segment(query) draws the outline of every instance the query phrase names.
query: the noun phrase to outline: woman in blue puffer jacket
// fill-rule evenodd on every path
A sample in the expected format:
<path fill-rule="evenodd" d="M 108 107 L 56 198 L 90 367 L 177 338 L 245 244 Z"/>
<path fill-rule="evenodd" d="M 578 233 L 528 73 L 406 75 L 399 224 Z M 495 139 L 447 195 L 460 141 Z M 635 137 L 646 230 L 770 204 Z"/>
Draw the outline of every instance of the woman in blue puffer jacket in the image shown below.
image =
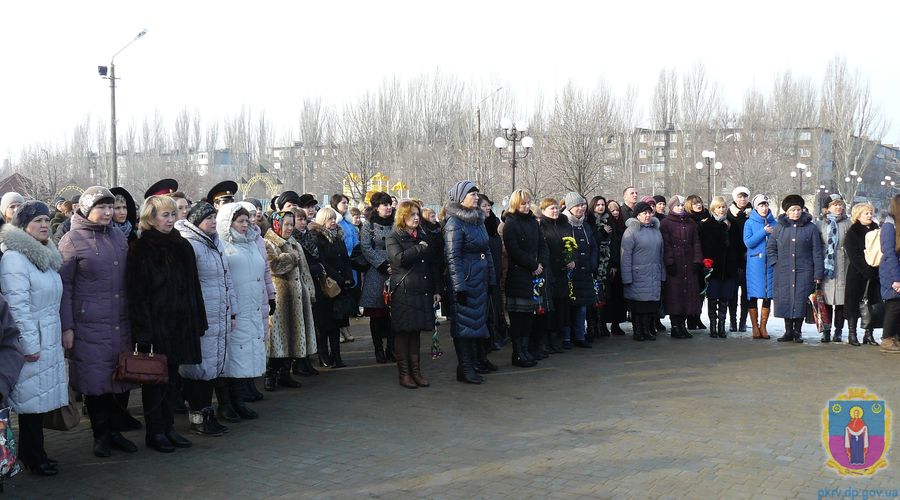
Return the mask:
<path fill-rule="evenodd" d="M 773 294 L 773 268 L 768 265 L 766 248 L 767 242 L 774 229 L 776 221 L 769 209 L 769 201 L 767 196 L 763 194 L 757 194 L 752 201 L 753 210 L 744 225 L 743 234 L 743 241 L 747 248 L 746 281 L 750 305 L 748 312 L 751 322 L 754 339 L 770 339 L 766 327 L 770 313 L 771 301 Z M 759 314 L 760 299 L 762 303 L 761 314 Z"/>
<path fill-rule="evenodd" d="M 882 337 L 881 352 L 890 353 L 900 353 L 900 343 L 898 335 L 900 331 L 900 240 L 897 233 L 896 223 L 900 220 L 900 195 L 893 195 L 890 205 L 891 214 L 882 225 L 880 236 L 880 242 L 883 255 L 879 270 L 881 289 L 881 297 L 885 305 L 884 327 Z"/>
<path fill-rule="evenodd" d="M 486 321 L 489 289 L 495 281 L 495 274 L 488 235 L 484 223 L 485 216 L 478 208 L 478 189 L 472 181 L 458 181 L 450 190 L 443 233 L 449 292 L 446 297 L 452 304 L 452 319 L 451 332 L 458 356 L 457 381 L 480 384 L 484 379 L 475 372 L 476 342 L 489 337 Z"/>

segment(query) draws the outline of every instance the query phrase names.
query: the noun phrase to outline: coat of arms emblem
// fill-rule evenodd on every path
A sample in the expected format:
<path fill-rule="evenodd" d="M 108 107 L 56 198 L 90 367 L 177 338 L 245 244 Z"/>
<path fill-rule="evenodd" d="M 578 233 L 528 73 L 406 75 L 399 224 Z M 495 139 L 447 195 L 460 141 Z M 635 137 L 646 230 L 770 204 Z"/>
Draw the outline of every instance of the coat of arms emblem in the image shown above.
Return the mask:
<path fill-rule="evenodd" d="M 887 467 L 886 457 L 890 442 L 891 413 L 883 400 L 863 388 L 849 388 L 846 392 L 829 401 L 827 406 L 823 411 L 823 443 L 829 458 L 825 465 L 834 469 L 842 476 L 872 476 L 879 470 Z"/>

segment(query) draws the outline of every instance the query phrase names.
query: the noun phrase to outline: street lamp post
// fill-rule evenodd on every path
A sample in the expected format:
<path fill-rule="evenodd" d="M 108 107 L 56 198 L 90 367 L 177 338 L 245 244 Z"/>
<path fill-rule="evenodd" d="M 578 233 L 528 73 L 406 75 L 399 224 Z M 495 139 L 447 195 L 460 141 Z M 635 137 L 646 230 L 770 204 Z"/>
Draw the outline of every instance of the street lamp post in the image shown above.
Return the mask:
<path fill-rule="evenodd" d="M 718 176 L 724 165 L 720 162 L 714 162 L 716 155 L 715 151 L 704 150 L 702 153 L 703 161 L 697 162 L 694 167 L 700 172 L 704 167 L 704 163 L 707 169 L 706 175 L 707 179 L 707 196 L 706 200 L 707 204 L 711 202 L 711 184 L 712 178 Z"/>
<path fill-rule="evenodd" d="M 494 145 L 498 150 L 503 159 L 504 149 L 509 151 L 508 158 L 511 164 L 512 171 L 511 184 L 512 188 L 511 191 L 515 191 L 515 181 L 517 161 L 526 158 L 533 147 L 534 142 L 532 138 L 527 135 L 528 126 L 527 122 L 521 121 L 514 123 L 508 118 L 502 118 L 501 124 L 502 135 L 495 138 Z M 525 153 L 517 153 L 516 148 L 517 143 L 521 143 L 521 146 L 525 148 Z"/>
<path fill-rule="evenodd" d="M 851 191 L 850 187 L 850 183 L 855 180 L 857 184 L 857 190 L 852 190 L 854 199 L 859 186 L 863 179 L 856 170 L 850 170 L 849 175 L 844 178 L 845 183 L 847 183 L 847 187 L 848 191 Z M 853 200 L 850 200 L 852 204 Z"/>
<path fill-rule="evenodd" d="M 110 139 L 112 151 L 111 186 L 118 186 L 117 156 L 116 110 L 115 89 L 115 84 L 116 78 L 115 73 L 114 58 L 136 41 L 141 38 L 147 33 L 148 29 L 143 29 L 129 42 L 112 56 L 109 67 L 103 66 L 98 66 L 98 71 L 101 77 L 109 79 L 110 83 L 111 123 Z"/>
<path fill-rule="evenodd" d="M 888 191 L 889 189 L 892 193 L 896 183 L 890 175 L 885 175 L 883 179 L 880 183 L 882 187 L 882 198 L 881 202 L 885 204 L 888 197 Z"/>
<path fill-rule="evenodd" d="M 799 178 L 799 194 L 803 197 L 803 177 L 809 178 L 812 176 L 812 172 L 809 170 L 808 166 L 802 163 L 797 163 L 794 170 L 789 173 L 792 178 Z"/>

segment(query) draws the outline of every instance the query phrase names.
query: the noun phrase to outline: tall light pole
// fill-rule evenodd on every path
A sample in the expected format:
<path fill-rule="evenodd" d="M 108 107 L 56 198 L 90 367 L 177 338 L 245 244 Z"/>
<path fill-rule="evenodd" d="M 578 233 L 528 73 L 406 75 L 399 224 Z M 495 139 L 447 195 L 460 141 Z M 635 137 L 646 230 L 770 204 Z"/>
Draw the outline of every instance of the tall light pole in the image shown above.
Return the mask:
<path fill-rule="evenodd" d="M 149 30 L 144 29 L 112 56 L 109 67 L 103 66 L 98 67 L 99 75 L 110 80 L 111 124 L 111 140 L 110 138 L 112 153 L 111 187 L 118 186 L 117 153 L 116 111 L 115 90 L 115 84 L 116 78 L 115 73 L 114 58 L 136 41 L 144 36 Z"/>
<path fill-rule="evenodd" d="M 799 178 L 799 192 L 800 196 L 803 196 L 803 177 L 809 178 L 812 176 L 812 172 L 809 170 L 808 166 L 802 163 L 797 163 L 794 170 L 789 173 L 792 178 Z"/>
<path fill-rule="evenodd" d="M 888 190 L 894 191 L 892 190 L 896 185 L 896 181 L 894 181 L 890 175 L 885 175 L 883 179 L 880 183 L 882 187 L 882 197 L 881 201 L 882 205 L 886 203 Z"/>
<path fill-rule="evenodd" d="M 532 138 L 526 135 L 528 128 L 527 122 L 521 121 L 514 123 L 508 118 L 501 119 L 501 127 L 502 135 L 495 138 L 494 145 L 498 150 L 502 159 L 506 149 L 509 153 L 507 156 L 511 164 L 512 171 L 511 180 L 511 191 L 515 191 L 515 181 L 517 161 L 526 158 L 533 147 L 534 142 Z M 519 142 L 526 151 L 522 154 L 517 154 L 516 146 Z"/>
<path fill-rule="evenodd" d="M 844 180 L 847 185 L 848 191 L 852 192 L 852 198 L 856 197 L 859 186 L 863 179 L 856 170 L 851 170 L 848 176 L 845 177 Z M 857 184 L 856 190 L 851 190 L 850 183 L 855 180 Z M 853 198 L 850 201 L 851 205 L 853 202 Z"/>
<path fill-rule="evenodd" d="M 706 165 L 707 170 L 706 174 L 707 178 L 707 195 L 706 202 L 708 205 L 711 201 L 711 184 L 712 178 L 718 176 L 724 165 L 720 162 L 714 162 L 716 155 L 715 151 L 704 150 L 702 153 L 703 161 L 697 162 L 694 167 L 700 172 Z"/>

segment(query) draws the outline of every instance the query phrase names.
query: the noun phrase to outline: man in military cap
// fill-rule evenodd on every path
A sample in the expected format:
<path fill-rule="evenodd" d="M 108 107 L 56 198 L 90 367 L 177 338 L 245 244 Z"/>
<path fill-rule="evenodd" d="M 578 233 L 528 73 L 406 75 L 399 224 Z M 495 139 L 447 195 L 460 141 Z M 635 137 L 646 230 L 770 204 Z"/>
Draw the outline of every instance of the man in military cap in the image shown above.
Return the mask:
<path fill-rule="evenodd" d="M 235 181 L 226 180 L 215 185 L 208 193 L 206 199 L 208 203 L 210 203 L 218 210 L 221 206 L 235 201 L 235 197 L 238 187 Z"/>
<path fill-rule="evenodd" d="M 178 182 L 173 179 L 162 179 L 148 188 L 144 194 L 144 199 L 157 195 L 170 195 L 178 190 Z"/>

